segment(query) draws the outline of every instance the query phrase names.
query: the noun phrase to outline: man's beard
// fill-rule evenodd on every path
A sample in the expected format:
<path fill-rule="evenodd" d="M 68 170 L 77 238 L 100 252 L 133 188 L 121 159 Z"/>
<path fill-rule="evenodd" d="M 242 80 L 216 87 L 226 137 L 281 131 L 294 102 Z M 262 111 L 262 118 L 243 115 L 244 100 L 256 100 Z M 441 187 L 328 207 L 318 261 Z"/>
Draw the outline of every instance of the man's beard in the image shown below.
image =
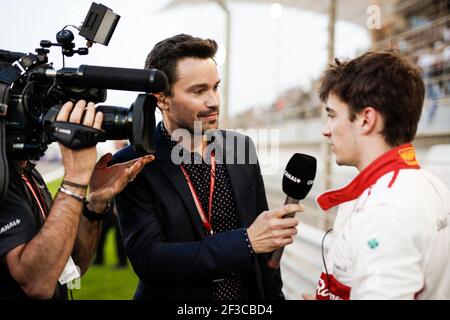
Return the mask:
<path fill-rule="evenodd" d="M 178 128 L 184 129 L 188 131 L 191 135 L 197 135 L 201 134 L 202 135 L 208 130 L 214 130 L 218 129 L 219 123 L 219 121 L 218 116 L 216 121 L 212 124 L 208 122 L 204 123 L 204 121 L 200 120 L 203 118 L 199 118 L 199 120 L 195 120 L 201 123 L 201 131 L 199 130 L 195 130 L 195 123 L 189 123 L 183 119 L 174 115 L 174 120 Z"/>

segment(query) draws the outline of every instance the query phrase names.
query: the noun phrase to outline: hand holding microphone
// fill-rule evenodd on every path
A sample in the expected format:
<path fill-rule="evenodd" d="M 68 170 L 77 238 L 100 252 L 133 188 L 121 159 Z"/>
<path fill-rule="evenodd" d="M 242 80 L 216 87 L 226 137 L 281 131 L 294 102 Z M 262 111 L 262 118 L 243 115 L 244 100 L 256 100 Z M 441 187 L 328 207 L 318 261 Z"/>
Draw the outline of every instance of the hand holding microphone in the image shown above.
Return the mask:
<path fill-rule="evenodd" d="M 286 216 L 291 215 L 304 210 L 303 206 L 298 204 L 290 204 L 282 207 L 261 213 L 254 222 L 247 230 L 248 237 L 251 244 L 252 248 L 255 253 L 268 253 L 289 244 L 293 242 L 293 238 L 297 232 L 296 226 L 298 225 L 299 221 L 293 217 L 285 218 Z"/>
<path fill-rule="evenodd" d="M 312 188 L 317 168 L 317 162 L 315 158 L 311 156 L 297 153 L 293 155 L 287 165 L 283 178 L 282 187 L 283 191 L 287 196 L 285 201 L 285 205 L 295 205 L 305 198 Z M 268 262 L 268 266 L 274 269 L 278 268 L 284 248 L 284 245 L 273 252 L 272 256 Z M 293 218 L 296 212 L 294 210 L 293 212 L 285 215 L 286 218 Z"/>
<path fill-rule="evenodd" d="M 283 190 L 288 196 L 286 200 L 286 204 L 282 207 L 261 213 L 253 223 L 247 230 L 248 238 L 255 253 L 266 253 L 275 252 L 269 262 L 269 266 L 276 268 L 278 267 L 283 247 L 293 242 L 293 239 L 297 232 L 296 226 L 300 222 L 294 217 L 296 212 L 304 212 L 304 206 L 299 204 L 299 200 L 304 198 L 311 188 L 316 172 L 316 162 L 315 158 L 305 155 L 297 154 L 292 157 L 287 166 L 283 180 Z"/>

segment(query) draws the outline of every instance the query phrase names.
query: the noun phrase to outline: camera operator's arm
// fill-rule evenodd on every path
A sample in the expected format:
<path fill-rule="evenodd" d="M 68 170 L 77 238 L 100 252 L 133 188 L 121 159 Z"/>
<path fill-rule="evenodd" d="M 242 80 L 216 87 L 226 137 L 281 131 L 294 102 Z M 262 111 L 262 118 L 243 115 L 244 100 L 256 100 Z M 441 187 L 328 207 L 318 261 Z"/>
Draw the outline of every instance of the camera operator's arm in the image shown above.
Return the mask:
<path fill-rule="evenodd" d="M 7 253 L 5 260 L 11 275 L 29 297 L 33 298 L 48 299 L 52 297 L 59 278 L 72 252 L 80 221 L 83 203 L 72 196 L 59 192 L 44 224 L 38 233 L 28 243 L 20 245 Z M 96 159 L 96 147 L 79 150 L 73 150 L 60 146 L 65 170 L 65 180 L 82 185 L 88 185 L 94 168 Z M 74 108 L 71 102 L 65 104 L 58 115 L 57 121 L 66 121 L 68 118 L 70 122 L 79 123 L 85 110 L 86 103 L 80 100 Z M 83 124 L 100 128 L 102 121 L 102 113 L 95 114 L 94 104 L 89 104 Z M 69 190 L 82 197 L 84 196 L 85 190 L 67 186 Z M 101 226 L 97 225 L 92 228 L 94 238 L 98 235 Z"/>
<path fill-rule="evenodd" d="M 112 156 L 109 152 L 101 158 L 96 165 L 90 181 L 90 193 L 87 198 L 89 202 L 87 206 L 89 210 L 98 214 L 103 214 L 107 203 L 117 194 L 122 191 L 129 182 L 132 181 L 145 165 L 153 160 L 154 156 L 150 155 L 108 167 L 107 164 L 112 160 Z M 91 222 L 84 217 L 81 217 L 80 226 L 76 240 L 74 250 L 72 255 L 76 263 L 80 268 L 82 275 L 86 271 L 97 246 L 98 234 L 97 229 L 99 222 Z"/>

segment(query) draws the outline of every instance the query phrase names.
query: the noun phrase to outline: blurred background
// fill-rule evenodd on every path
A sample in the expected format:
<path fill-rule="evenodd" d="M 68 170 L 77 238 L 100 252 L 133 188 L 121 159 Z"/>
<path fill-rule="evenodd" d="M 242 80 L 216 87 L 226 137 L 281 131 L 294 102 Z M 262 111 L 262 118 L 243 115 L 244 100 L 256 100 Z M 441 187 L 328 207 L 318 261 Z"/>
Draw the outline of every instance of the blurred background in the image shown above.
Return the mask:
<path fill-rule="evenodd" d="M 285 296 L 289 299 L 300 299 L 301 292 L 313 292 L 322 267 L 322 237 L 333 224 L 336 211 L 321 212 L 315 203 L 315 197 L 326 190 L 346 185 L 357 174 L 356 169 L 336 166 L 321 131 L 324 120 L 317 92 L 318 81 L 328 62 L 336 58 L 353 58 L 369 50 L 397 49 L 411 57 L 422 69 L 427 91 L 423 112 L 414 144 L 417 148 L 419 161 L 423 167 L 437 175 L 450 189 L 450 2 L 446 0 L 280 0 L 187 0 L 123 1 L 105 0 L 101 2 L 122 17 L 108 47 L 95 45 L 88 56 L 66 59 L 66 66 L 74 67 L 83 64 L 138 68 L 142 68 L 147 54 L 158 41 L 179 33 L 187 33 L 195 36 L 215 39 L 220 47 L 217 59 L 223 81 L 221 87 L 222 100 L 221 127 L 231 129 L 239 129 L 253 137 L 257 144 L 270 207 L 281 206 L 285 197 L 281 190 L 282 173 L 291 155 L 296 152 L 310 154 L 318 158 L 318 173 L 315 184 L 305 203 L 308 211 L 300 215 L 301 224 L 297 241 L 286 249 L 282 261 L 282 270 Z M 32 53 L 42 39 L 55 40 L 56 32 L 69 24 L 80 25 L 90 6 L 91 0 L 34 1 L 30 0 L 0 0 L 3 27 L 0 33 L 0 49 Z M 73 291 L 74 299 L 132 299 L 137 280 L 129 265 L 124 268 L 117 257 L 114 229 L 106 235 L 104 261 L 93 266 L 81 280 L 79 289 Z M 62 174 L 57 146 L 51 145 L 45 157 L 37 165 L 54 191 Z M 106 104 L 128 107 L 134 100 L 137 94 L 109 90 Z M 99 155 L 116 150 L 117 146 L 113 141 L 99 145 Z M 55 48 L 49 56 L 56 69 L 62 67 L 61 55 Z M 84 45 L 80 36 L 77 44 Z M 323 252 L 328 248 L 325 240 Z"/>

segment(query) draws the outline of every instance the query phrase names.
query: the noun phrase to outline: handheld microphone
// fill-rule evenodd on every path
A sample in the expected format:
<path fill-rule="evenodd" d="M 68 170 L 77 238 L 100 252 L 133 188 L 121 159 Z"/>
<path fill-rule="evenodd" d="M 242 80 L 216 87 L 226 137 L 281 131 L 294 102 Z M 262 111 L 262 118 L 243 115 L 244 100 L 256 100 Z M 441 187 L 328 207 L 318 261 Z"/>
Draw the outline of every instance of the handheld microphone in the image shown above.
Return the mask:
<path fill-rule="evenodd" d="M 283 176 L 282 187 L 283 191 L 287 196 L 284 204 L 298 204 L 300 200 L 304 199 L 310 191 L 313 185 L 316 174 L 317 166 L 316 158 L 303 154 L 297 153 L 292 156 L 287 165 Z M 281 258 L 284 248 L 284 246 L 274 251 L 268 263 L 268 267 L 275 269 L 279 267 Z M 292 213 L 285 216 L 286 217 L 294 217 L 296 213 Z"/>

